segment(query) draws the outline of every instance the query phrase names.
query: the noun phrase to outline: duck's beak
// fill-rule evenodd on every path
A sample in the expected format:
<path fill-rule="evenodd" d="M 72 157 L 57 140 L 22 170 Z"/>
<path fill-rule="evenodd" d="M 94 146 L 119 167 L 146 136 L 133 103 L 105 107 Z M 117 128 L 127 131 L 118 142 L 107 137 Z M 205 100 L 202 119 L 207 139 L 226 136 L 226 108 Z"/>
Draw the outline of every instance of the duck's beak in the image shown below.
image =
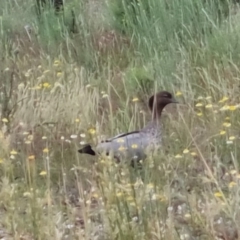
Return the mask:
<path fill-rule="evenodd" d="M 174 98 L 173 97 L 171 102 L 174 103 L 180 103 Z"/>

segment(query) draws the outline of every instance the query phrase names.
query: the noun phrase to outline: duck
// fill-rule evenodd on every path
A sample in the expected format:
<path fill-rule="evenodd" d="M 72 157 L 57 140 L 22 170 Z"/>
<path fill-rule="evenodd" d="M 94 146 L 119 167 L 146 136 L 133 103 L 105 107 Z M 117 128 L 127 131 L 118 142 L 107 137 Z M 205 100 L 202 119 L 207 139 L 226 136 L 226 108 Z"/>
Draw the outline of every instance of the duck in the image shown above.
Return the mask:
<path fill-rule="evenodd" d="M 134 131 L 120 134 L 106 140 L 101 141 L 94 150 L 90 144 L 87 144 L 82 148 L 78 150 L 79 153 L 92 155 L 103 154 L 115 158 L 119 163 L 123 159 L 128 159 L 139 162 L 140 160 L 144 160 L 149 154 L 154 152 L 160 148 L 162 144 L 162 125 L 160 120 L 163 109 L 170 103 L 179 103 L 170 92 L 166 91 L 160 91 L 150 97 L 148 101 L 148 106 L 150 110 L 151 114 L 151 119 L 146 126 L 139 130 Z"/>

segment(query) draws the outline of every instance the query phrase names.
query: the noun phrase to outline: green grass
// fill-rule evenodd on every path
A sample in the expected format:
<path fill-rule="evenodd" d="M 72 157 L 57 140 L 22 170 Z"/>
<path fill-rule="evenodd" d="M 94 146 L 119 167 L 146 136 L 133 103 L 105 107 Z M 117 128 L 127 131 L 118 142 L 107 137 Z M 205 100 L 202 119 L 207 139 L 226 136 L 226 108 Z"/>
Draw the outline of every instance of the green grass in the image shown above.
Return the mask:
<path fill-rule="evenodd" d="M 239 220 L 239 117 L 239 80 L 240 76 L 239 55 L 239 14 L 237 6 L 227 1 L 219 5 L 214 1 L 173 0 L 168 2 L 161 0 L 149 0 L 146 12 L 144 4 L 135 9 L 136 15 L 132 15 L 132 8 L 125 8 L 124 21 L 128 24 L 122 25 L 117 13 L 121 11 L 121 5 L 117 10 L 107 1 L 67 1 L 64 14 L 56 16 L 53 10 L 45 9 L 40 17 L 36 15 L 34 3 L 30 1 L 1 1 L 0 6 L 0 120 L 0 235 L 5 239 L 87 239 L 108 240 L 117 239 L 214 239 L 218 236 L 228 240 L 237 239 Z M 147 98 L 158 89 L 172 91 L 181 104 L 167 107 L 162 119 L 164 126 L 164 143 L 160 153 L 145 160 L 142 169 L 136 170 L 123 163 L 117 164 L 109 159 L 80 155 L 77 151 L 84 143 L 89 142 L 94 145 L 102 139 L 123 132 L 141 128 L 150 118 L 147 106 Z M 73 8 L 75 16 L 76 29 L 71 30 Z M 31 32 L 26 32 L 25 25 L 31 27 Z"/>

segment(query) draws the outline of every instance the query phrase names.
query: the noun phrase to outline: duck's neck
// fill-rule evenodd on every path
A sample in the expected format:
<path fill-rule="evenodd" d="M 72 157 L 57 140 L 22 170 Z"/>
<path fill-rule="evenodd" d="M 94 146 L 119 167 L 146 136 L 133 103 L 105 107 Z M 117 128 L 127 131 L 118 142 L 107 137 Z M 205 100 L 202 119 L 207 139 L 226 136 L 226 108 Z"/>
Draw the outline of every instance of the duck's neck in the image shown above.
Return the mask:
<path fill-rule="evenodd" d="M 160 120 L 162 111 L 163 109 L 163 107 L 159 108 L 161 109 L 153 109 L 152 114 L 152 121 L 157 122 Z"/>

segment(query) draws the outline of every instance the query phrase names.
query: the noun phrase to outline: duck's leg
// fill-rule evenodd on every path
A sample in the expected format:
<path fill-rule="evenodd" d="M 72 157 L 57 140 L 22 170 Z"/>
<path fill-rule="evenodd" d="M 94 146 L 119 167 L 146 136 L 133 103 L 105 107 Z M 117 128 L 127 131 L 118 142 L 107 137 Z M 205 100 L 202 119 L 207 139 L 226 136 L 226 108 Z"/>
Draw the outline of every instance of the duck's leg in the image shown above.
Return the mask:
<path fill-rule="evenodd" d="M 147 157 L 145 153 L 143 154 L 138 154 L 134 156 L 131 160 L 131 166 L 134 168 L 142 169 L 142 165 L 140 161 L 145 159 Z"/>

